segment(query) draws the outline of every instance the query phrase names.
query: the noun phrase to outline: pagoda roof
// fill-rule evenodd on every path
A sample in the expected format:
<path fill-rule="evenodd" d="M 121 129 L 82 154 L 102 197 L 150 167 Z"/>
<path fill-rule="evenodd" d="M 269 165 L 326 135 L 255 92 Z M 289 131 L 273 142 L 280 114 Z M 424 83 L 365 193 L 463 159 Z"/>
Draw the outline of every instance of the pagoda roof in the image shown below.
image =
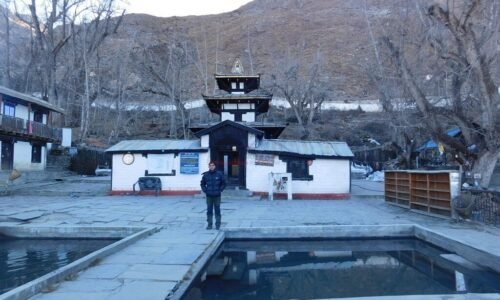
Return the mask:
<path fill-rule="evenodd" d="M 216 91 L 214 95 L 206 95 L 202 94 L 203 98 L 206 99 L 218 99 L 216 100 L 227 99 L 268 99 L 270 100 L 272 98 L 273 94 L 264 89 L 256 89 L 244 94 L 232 94 L 220 89 Z"/>
<path fill-rule="evenodd" d="M 258 79 L 260 78 L 260 74 L 256 75 L 252 75 L 238 74 L 214 74 L 214 76 L 216 79 L 219 78 L 253 78 Z"/>
<path fill-rule="evenodd" d="M 196 131 L 197 128 L 191 127 L 193 128 L 189 128 L 194 132 L 197 137 L 201 137 L 202 136 L 210 133 L 225 126 L 230 126 L 238 128 L 254 134 L 259 137 L 264 136 L 264 132 L 246 125 L 245 122 L 236 122 L 229 120 L 224 120 L 226 121 L 219 122 L 204 128 L 200 128 Z"/>
<path fill-rule="evenodd" d="M 260 75 L 254 75 L 232 74 L 223 75 L 219 74 L 215 74 L 215 78 L 219 89 L 224 90 L 228 92 L 232 90 L 231 83 L 235 81 L 238 82 L 244 82 L 244 89 L 246 93 L 253 90 L 259 89 L 260 85 Z"/>
<path fill-rule="evenodd" d="M 205 101 L 207 106 L 211 112 L 219 114 L 221 110 L 222 103 L 236 103 L 240 102 L 247 103 L 255 103 L 255 112 L 258 114 L 267 112 L 269 109 L 269 103 L 272 98 L 272 94 L 262 89 L 257 89 L 245 94 L 231 94 L 222 90 L 218 90 L 214 95 L 202 95 Z"/>
<path fill-rule="evenodd" d="M 247 127 L 250 127 L 258 130 L 264 132 L 264 138 L 278 138 L 281 134 L 288 124 L 284 124 L 264 122 L 238 122 L 230 121 Z M 189 128 L 195 135 L 202 130 L 212 127 L 220 123 L 221 122 L 214 122 L 210 123 L 202 124 L 197 124 Z"/>

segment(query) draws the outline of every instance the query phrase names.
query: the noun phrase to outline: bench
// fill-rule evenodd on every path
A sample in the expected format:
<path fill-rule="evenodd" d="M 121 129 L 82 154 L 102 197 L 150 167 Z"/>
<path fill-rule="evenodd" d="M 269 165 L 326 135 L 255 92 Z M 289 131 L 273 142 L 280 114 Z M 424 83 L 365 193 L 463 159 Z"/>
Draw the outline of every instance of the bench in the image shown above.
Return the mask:
<path fill-rule="evenodd" d="M 140 177 L 136 183 L 134 183 L 133 188 L 134 194 L 136 191 L 136 185 L 140 186 L 139 187 L 139 192 L 146 191 L 155 191 L 157 197 L 161 191 L 162 187 L 161 180 L 159 177 L 154 177 L 148 176 L 146 177 Z"/>

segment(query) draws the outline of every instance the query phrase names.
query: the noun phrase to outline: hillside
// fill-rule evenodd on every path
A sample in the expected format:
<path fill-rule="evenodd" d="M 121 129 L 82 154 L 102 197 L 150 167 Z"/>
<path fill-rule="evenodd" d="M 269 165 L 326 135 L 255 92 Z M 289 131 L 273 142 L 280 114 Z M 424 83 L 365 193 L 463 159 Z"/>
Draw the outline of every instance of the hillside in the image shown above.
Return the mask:
<path fill-rule="evenodd" d="M 98 87 L 97 96 L 92 102 L 106 102 L 115 107 L 140 106 L 146 104 L 174 105 L 178 107 L 188 100 L 201 98 L 201 93 L 212 93 L 215 88 L 214 73 L 228 73 L 235 59 L 240 58 L 247 73 L 262 73 L 262 84 L 266 89 L 271 87 L 273 75 L 284 70 L 286 64 L 295 64 L 303 68 L 299 75 L 305 82 L 309 65 L 317 62 L 321 67 L 321 79 L 326 82 L 327 100 L 346 101 L 364 99 L 377 99 L 379 96 L 369 76 L 374 64 L 373 44 L 368 29 L 367 17 L 375 35 L 388 34 L 392 31 L 391 22 L 399 18 L 400 9 L 393 9 L 402 4 L 401 0 L 376 0 L 366 1 L 324 0 L 255 0 L 234 11 L 216 15 L 162 18 L 140 14 L 126 14 L 117 32 L 108 36 L 93 60 L 89 62 L 90 88 Z M 144 114 L 128 112 L 110 112 L 96 104 L 89 130 L 91 136 L 111 142 L 124 138 L 145 137 L 178 137 L 184 135 L 179 128 L 179 114 L 162 112 Z M 67 112 L 64 126 L 75 127 L 80 126 L 83 96 L 83 71 L 73 68 L 81 62 L 73 62 L 75 50 L 69 42 L 58 57 L 57 74 L 59 101 Z M 16 55 L 12 59 L 15 67 L 13 88 L 28 92 L 40 91 L 37 73 L 30 73 L 35 80 L 25 80 L 24 70 L 29 68 L 29 33 L 16 18 L 12 16 L 12 23 L 15 33 L 11 38 Z M 331 118 L 320 120 L 313 126 L 316 132 L 311 138 L 338 139 L 349 140 L 356 143 L 361 135 L 367 134 L 366 127 L 351 137 L 348 131 L 355 130 L 357 124 L 371 123 L 358 120 L 364 115 L 353 118 L 342 116 L 342 126 L 338 127 Z M 272 120 L 291 123 L 290 128 L 283 135 L 288 138 L 297 138 L 298 134 L 294 128 L 296 120 L 289 113 L 273 109 L 265 118 Z M 188 123 L 205 122 L 215 118 L 206 112 L 195 111 L 187 113 Z M 0 18 L 0 35 L 6 23 Z"/>
<path fill-rule="evenodd" d="M 117 55 L 124 57 L 126 51 L 134 57 L 129 63 L 130 76 L 128 84 L 133 88 L 150 84 L 147 74 L 138 69 L 136 64 L 141 61 L 141 55 L 145 50 L 157 53 L 167 53 L 172 44 L 183 43 L 182 48 L 190 53 L 189 58 L 195 60 L 202 72 L 191 65 L 185 78 L 189 79 L 188 88 L 190 98 L 199 98 L 200 93 L 204 91 L 204 82 L 207 78 L 209 92 L 213 89 L 214 81 L 211 74 L 228 72 L 236 57 L 241 59 L 247 72 L 259 73 L 263 75 L 263 85 L 270 84 L 269 76 L 279 67 L 283 57 L 289 53 L 295 58 L 300 58 L 300 63 L 308 65 L 318 53 L 321 58 L 321 63 L 334 91 L 331 97 L 337 100 L 367 98 L 378 98 L 367 75 L 367 65 L 359 62 L 372 61 L 374 56 L 368 32 L 363 1 L 321 0 L 290 1 L 284 0 L 256 0 L 234 11 L 218 15 L 160 18 L 147 15 L 127 14 L 117 34 L 108 39 L 102 55 L 109 58 L 108 63 Z M 366 13 L 379 22 L 391 17 L 391 1 L 370 1 Z M 161 61 L 160 54 L 155 57 Z M 218 63 L 216 68 L 216 54 Z"/>

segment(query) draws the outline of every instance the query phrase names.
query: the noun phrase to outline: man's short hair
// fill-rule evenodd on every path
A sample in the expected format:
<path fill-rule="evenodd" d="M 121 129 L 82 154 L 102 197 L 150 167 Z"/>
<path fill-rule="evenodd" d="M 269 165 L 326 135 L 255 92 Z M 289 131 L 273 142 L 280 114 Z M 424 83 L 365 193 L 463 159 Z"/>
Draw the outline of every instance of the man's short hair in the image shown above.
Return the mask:
<path fill-rule="evenodd" d="M 214 165 L 215 166 L 216 165 L 214 161 L 210 161 L 209 164 L 210 165 Z"/>

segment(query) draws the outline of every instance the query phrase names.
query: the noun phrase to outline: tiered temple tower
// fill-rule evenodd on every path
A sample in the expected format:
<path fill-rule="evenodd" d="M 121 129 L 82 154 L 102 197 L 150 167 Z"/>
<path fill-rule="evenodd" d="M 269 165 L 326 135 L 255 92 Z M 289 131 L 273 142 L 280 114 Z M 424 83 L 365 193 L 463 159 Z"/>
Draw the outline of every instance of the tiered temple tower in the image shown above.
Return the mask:
<path fill-rule="evenodd" d="M 249 146 L 249 134 L 259 139 L 277 139 L 287 125 L 257 121 L 258 116 L 268 111 L 272 96 L 270 92 L 260 88 L 260 75 L 245 75 L 242 64 L 238 58 L 234 64 L 231 74 L 216 74 L 215 78 L 219 88 L 214 95 L 202 95 L 209 110 L 219 116 L 219 121 L 208 124 L 199 124 L 190 128 L 198 137 L 209 136 L 210 157 L 225 174 L 230 185 L 245 187 L 246 183 L 246 161 L 248 148 L 256 147 L 253 141 L 253 146 Z"/>
<path fill-rule="evenodd" d="M 235 122 L 264 132 L 265 138 L 278 138 L 281 133 L 285 129 L 286 125 L 256 121 L 258 116 L 268 111 L 272 97 L 272 93 L 260 88 L 260 75 L 244 75 L 244 70 L 239 59 L 234 64 L 231 74 L 216 74 L 215 77 L 219 90 L 213 95 L 202 95 L 205 101 L 207 106 L 212 113 L 218 114 L 220 118 L 217 123 L 205 124 L 199 124 L 190 128 L 194 133 L 227 120 Z"/>

